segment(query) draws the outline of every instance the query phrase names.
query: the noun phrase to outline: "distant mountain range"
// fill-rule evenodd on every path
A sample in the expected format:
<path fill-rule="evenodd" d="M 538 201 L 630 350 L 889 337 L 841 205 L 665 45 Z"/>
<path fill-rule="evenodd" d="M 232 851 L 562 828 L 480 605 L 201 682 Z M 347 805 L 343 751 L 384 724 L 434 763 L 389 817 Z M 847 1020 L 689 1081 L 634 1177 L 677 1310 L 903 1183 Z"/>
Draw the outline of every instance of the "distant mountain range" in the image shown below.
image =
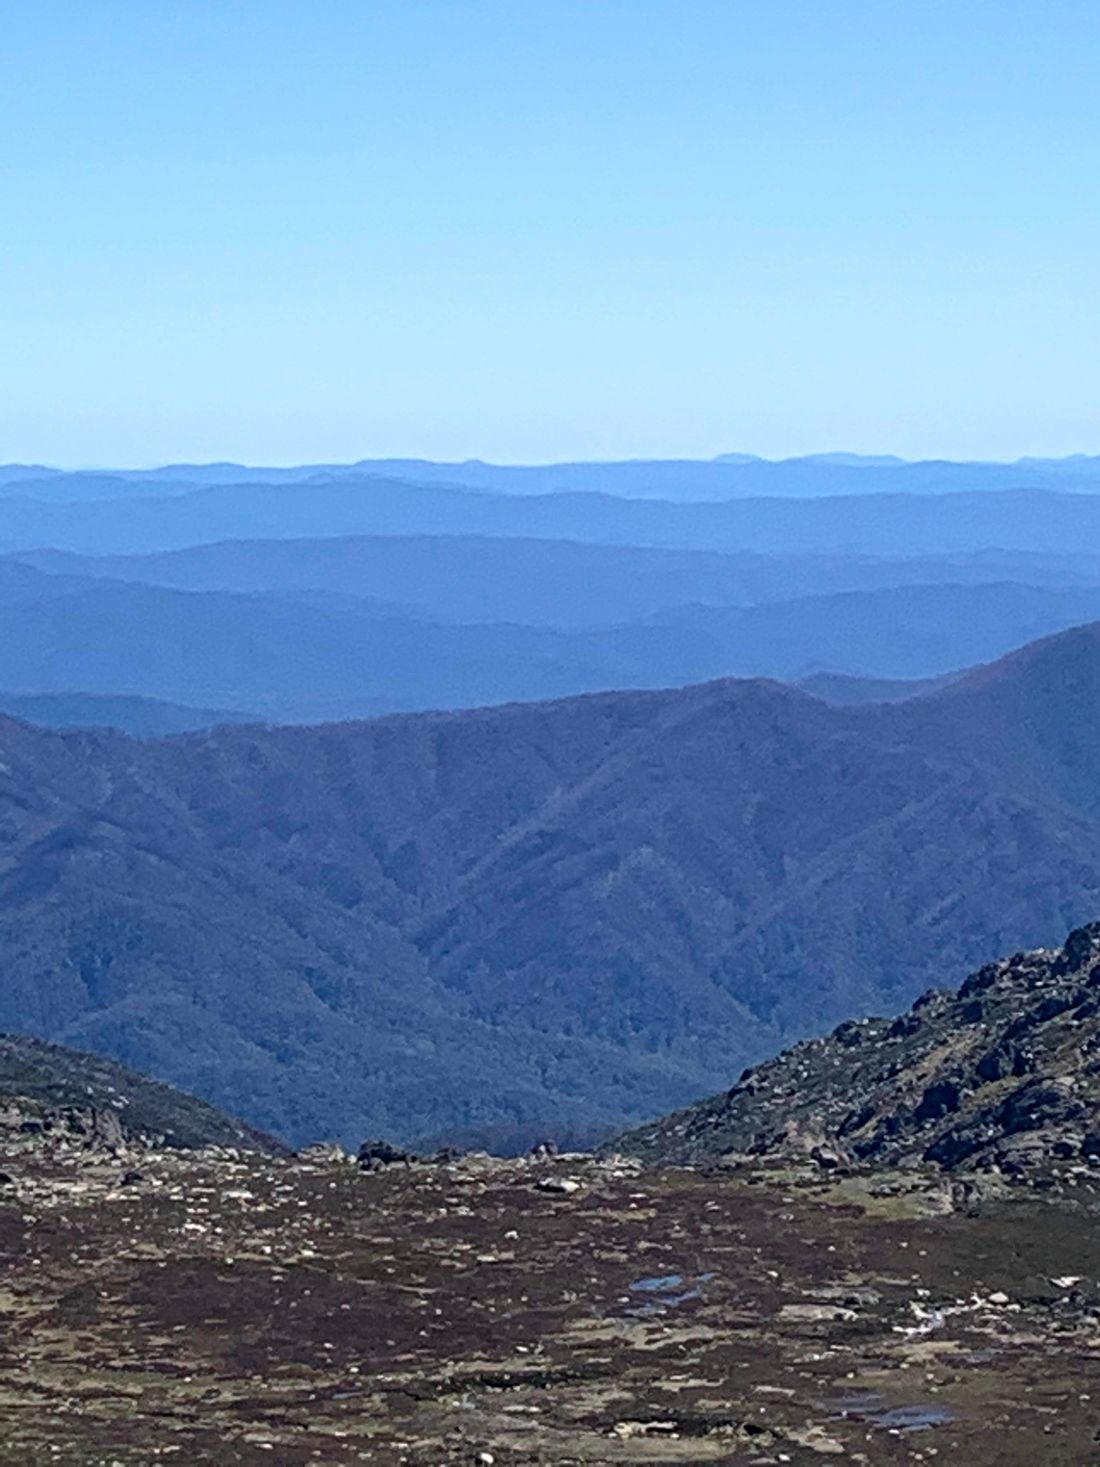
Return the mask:
<path fill-rule="evenodd" d="M 739 453 L 723 454 L 712 460 L 681 459 L 574 462 L 529 466 L 499 465 L 476 460 L 452 462 L 392 458 L 287 467 L 257 467 L 229 463 L 173 465 L 145 470 L 60 471 L 42 466 L 0 465 L 0 494 L 16 494 L 60 502 L 124 497 L 134 494 L 176 495 L 197 487 L 261 484 L 291 485 L 343 478 L 379 478 L 511 494 L 598 493 L 631 498 L 704 501 L 748 497 L 812 497 L 871 492 L 931 494 L 975 490 L 1065 488 L 1087 492 L 1100 488 L 1100 456 L 1076 455 L 1060 459 L 1025 458 L 1012 463 L 931 460 L 910 462 L 894 456 L 831 452 L 774 461 Z"/>
<path fill-rule="evenodd" d="M 323 592 L 366 599 L 422 619 L 469 624 L 500 622 L 579 629 L 613 626 L 653 616 L 688 604 L 717 607 L 744 606 L 849 591 L 872 591 L 910 585 L 960 586 L 1006 582 L 1057 589 L 1100 586 L 1100 549 L 1079 548 L 1065 553 L 986 550 L 956 554 L 881 556 L 837 552 L 799 553 L 721 552 L 578 543 L 565 540 L 422 534 L 306 539 L 234 540 L 145 555 L 84 556 L 57 550 L 17 552 L 14 561 L 59 575 L 149 583 L 181 590 L 249 592 Z"/>
<path fill-rule="evenodd" d="M 990 953 L 1050 942 L 1100 909 L 1100 625 L 1045 640 L 928 695 L 894 704 L 839 707 L 769 683 L 724 681 L 670 692 L 630 692 L 495 709 L 293 729 L 231 728 L 142 743 L 109 733 L 56 733 L 0 721 L 0 949 L 4 964 L 0 1025 L 107 1053 L 202 1095 L 291 1140 L 388 1134 L 403 1138 L 510 1133 L 518 1142 L 551 1128 L 575 1140 L 684 1104 L 785 1043 L 859 1013 L 896 1009 Z"/>
<path fill-rule="evenodd" d="M 402 1140 L 586 1140 L 719 1087 L 740 1065 L 856 1012 L 901 1006 L 930 981 L 994 951 L 1053 939 L 1100 908 L 1100 738 L 1094 733 L 1100 658 L 1100 459 L 959 465 L 829 454 L 775 464 L 736 454 L 712 461 L 510 467 L 397 460 L 265 470 L 228 464 L 73 474 L 15 466 L 0 470 L 0 708 L 28 722 L 0 719 L 0 1025 L 107 1052 L 190 1088 L 294 1140 L 388 1134 Z M 1010 649 L 1053 632 L 1061 635 L 986 667 Z"/>
<path fill-rule="evenodd" d="M 602 491 L 519 494 L 364 475 L 274 484 L 252 483 L 193 488 L 177 493 L 147 492 L 60 503 L 15 493 L 0 497 L 0 550 L 55 548 L 87 554 L 149 553 L 230 539 L 292 539 L 368 535 L 464 535 L 561 540 L 670 549 L 779 554 L 830 553 L 885 556 L 964 554 L 989 550 L 1053 554 L 1091 550 L 1100 531 L 1100 493 L 1070 491 L 1060 479 L 1055 488 L 973 489 L 933 494 L 905 492 L 899 483 L 888 492 L 871 492 L 870 470 L 854 470 L 857 492 L 810 498 L 753 496 L 698 503 L 623 497 Z"/>
<path fill-rule="evenodd" d="M 112 724 L 137 733 L 161 733 L 243 719 L 298 722 L 550 698 L 617 688 L 674 686 L 725 676 L 858 680 L 859 689 L 832 682 L 828 698 L 894 696 L 883 685 L 942 678 L 1032 639 L 1100 616 L 1100 496 L 1040 492 L 743 500 L 703 505 L 634 501 L 583 492 L 529 497 L 353 476 L 338 481 L 285 470 L 283 483 L 233 483 L 233 466 L 211 466 L 212 485 L 179 493 L 173 470 L 113 476 L 130 496 L 71 504 L 0 497 L 0 522 L 23 547 L 0 559 L 0 609 L 11 626 L 0 653 L 0 707 L 51 725 Z M 35 481 L 59 485 L 65 477 L 43 470 Z M 204 539 L 226 528 L 249 538 Z M 334 533 L 364 523 L 372 533 Z"/>
<path fill-rule="evenodd" d="M 726 676 L 760 676 L 796 681 L 821 673 L 890 680 L 935 678 L 990 659 L 1038 636 L 1100 618 L 1100 583 L 1059 589 L 1008 582 L 904 585 L 735 606 L 674 606 L 620 625 L 560 628 L 536 624 L 436 620 L 381 599 L 307 588 L 259 591 L 189 590 L 88 575 L 89 562 L 68 560 L 85 574 L 49 574 L 17 561 L 0 561 L 0 602 L 18 633 L 0 641 L 0 688 L 53 695 L 152 699 L 191 710 L 235 710 L 274 722 L 307 722 L 399 711 L 470 707 L 614 689 L 676 686 Z M 495 555 L 487 542 L 383 546 L 369 544 L 332 559 L 308 546 L 212 547 L 214 554 L 140 561 L 140 573 L 188 578 L 247 576 L 341 582 L 337 571 L 348 567 L 348 585 L 363 571 L 366 584 L 397 589 L 403 575 L 371 576 L 387 556 L 410 569 L 405 581 L 436 606 L 458 615 L 475 600 L 549 616 L 573 579 L 579 588 L 572 614 L 632 602 L 637 607 L 690 590 L 690 566 L 657 557 L 656 574 L 646 577 L 637 561 L 591 547 L 550 546 L 544 557 L 536 541 Z M 127 729 L 155 732 L 134 707 L 118 705 Z M 728 592 L 736 594 L 736 570 L 709 562 L 715 589 L 725 574 Z M 779 579 L 794 579 L 789 561 L 778 571 Z M 176 726 L 196 725 L 185 710 Z M 837 566 L 824 567 L 823 578 L 841 574 Z"/>

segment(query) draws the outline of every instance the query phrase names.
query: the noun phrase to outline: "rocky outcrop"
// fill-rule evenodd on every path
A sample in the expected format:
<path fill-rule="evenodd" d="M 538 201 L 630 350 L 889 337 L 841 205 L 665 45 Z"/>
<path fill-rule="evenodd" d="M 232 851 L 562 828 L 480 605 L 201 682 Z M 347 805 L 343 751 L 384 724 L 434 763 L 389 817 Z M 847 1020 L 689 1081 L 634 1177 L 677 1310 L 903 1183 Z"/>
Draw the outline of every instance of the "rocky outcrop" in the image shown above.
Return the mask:
<path fill-rule="evenodd" d="M 993 1172 L 1030 1179 L 1100 1167 L 1100 922 L 1072 932 L 1061 949 L 1025 952 L 981 968 L 954 993 L 931 991 L 898 1019 L 846 1022 L 825 1038 L 797 1045 L 774 1060 L 745 1073 L 731 1091 L 617 1139 L 615 1147 L 656 1163 L 805 1163 L 829 1171 L 868 1166 L 931 1164 L 947 1171 Z"/>
<path fill-rule="evenodd" d="M 286 1153 L 281 1143 L 192 1096 L 95 1055 L 68 1049 L 29 1037 L 0 1034 L 0 1149 L 72 1149 L 119 1155 L 132 1148 L 192 1149 L 212 1146 L 275 1155 Z"/>

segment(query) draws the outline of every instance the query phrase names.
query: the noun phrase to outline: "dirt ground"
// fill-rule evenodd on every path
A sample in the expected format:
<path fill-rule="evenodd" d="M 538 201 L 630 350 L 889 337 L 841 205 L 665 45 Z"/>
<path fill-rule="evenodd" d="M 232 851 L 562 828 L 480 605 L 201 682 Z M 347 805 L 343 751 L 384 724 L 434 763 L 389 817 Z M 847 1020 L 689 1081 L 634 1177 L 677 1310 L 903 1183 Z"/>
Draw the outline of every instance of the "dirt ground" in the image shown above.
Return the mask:
<path fill-rule="evenodd" d="M 576 1158 L 507 1162 L 478 1159 L 364 1175 L 348 1164 L 154 1153 L 135 1162 L 98 1158 L 25 1158 L 0 1187 L 0 1467 L 131 1467 L 164 1461 L 184 1467 L 322 1464 L 813 1463 L 830 1456 L 868 1464 L 935 1462 L 970 1467 L 1100 1462 L 1100 1228 L 1088 1198 L 1013 1196 L 953 1212 L 941 1186 L 916 1177 L 900 1195 L 874 1196 L 875 1186 L 681 1171 L 641 1172 L 627 1164 Z"/>

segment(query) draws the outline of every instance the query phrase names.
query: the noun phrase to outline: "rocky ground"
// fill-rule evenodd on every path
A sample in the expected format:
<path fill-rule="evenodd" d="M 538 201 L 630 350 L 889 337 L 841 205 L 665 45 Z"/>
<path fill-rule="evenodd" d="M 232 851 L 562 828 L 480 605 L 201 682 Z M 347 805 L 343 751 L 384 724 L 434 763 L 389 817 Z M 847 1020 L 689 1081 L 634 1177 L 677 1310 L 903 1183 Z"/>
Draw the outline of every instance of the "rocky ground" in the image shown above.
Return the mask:
<path fill-rule="evenodd" d="M 369 1171 L 321 1151 L 291 1160 L 225 1149 L 183 1152 L 95 1142 L 85 1126 L 34 1134 L 14 1125 L 5 1133 L 0 1186 L 0 1467 L 136 1467 L 159 1462 L 218 1467 L 324 1464 L 813 1463 L 828 1457 L 870 1464 L 938 1462 L 974 1467 L 1096 1462 L 1100 1449 L 1100 1194 L 1089 1182 L 1038 1194 L 1010 1180 L 980 1196 L 928 1170 L 830 1176 L 775 1169 L 645 1171 L 618 1158 L 544 1157 L 501 1162 L 475 1156 L 428 1165 L 382 1164 Z"/>
<path fill-rule="evenodd" d="M 990 964 L 970 976 L 957 991 L 930 991 L 900 1018 L 847 1021 L 825 1038 L 804 1042 L 744 1074 L 731 1090 L 617 1139 L 616 1147 L 651 1163 L 742 1164 L 815 1162 L 822 1170 L 930 1164 L 982 1186 L 1007 1176 L 1040 1188 L 1086 1184 L 1100 1169 L 1100 923 L 1072 931 L 1062 948 L 1021 953 Z"/>

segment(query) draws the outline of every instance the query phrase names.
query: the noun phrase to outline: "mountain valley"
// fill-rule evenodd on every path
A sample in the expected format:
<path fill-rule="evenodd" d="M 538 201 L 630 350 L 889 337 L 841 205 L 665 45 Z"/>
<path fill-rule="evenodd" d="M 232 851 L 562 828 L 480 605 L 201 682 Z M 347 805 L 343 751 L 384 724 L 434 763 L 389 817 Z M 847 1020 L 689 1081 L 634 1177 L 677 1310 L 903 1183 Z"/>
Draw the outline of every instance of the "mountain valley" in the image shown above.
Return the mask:
<path fill-rule="evenodd" d="M 1100 684 L 1100 627 L 1085 628 L 1039 643 L 932 694 L 895 704 L 836 707 L 771 683 L 740 682 L 299 729 L 232 728 L 143 742 L 101 732 L 54 733 L 2 723 L 0 941 L 7 956 L 0 1025 L 109 1054 L 187 1088 L 293 1141 L 374 1133 L 522 1147 L 551 1126 L 562 1140 L 588 1140 L 716 1089 L 741 1067 L 847 1017 L 900 1009 L 927 985 L 957 979 L 985 953 L 1050 941 L 1100 907 L 1098 739 L 1091 714 Z"/>
<path fill-rule="evenodd" d="M 356 0 L 43 0 L 6 7 L 0 114 L 0 1269 L 0 1467 L 1049 1467 L 1100 1467 L 1100 418 L 1096 346 L 1100 5 L 884 5 Z"/>

